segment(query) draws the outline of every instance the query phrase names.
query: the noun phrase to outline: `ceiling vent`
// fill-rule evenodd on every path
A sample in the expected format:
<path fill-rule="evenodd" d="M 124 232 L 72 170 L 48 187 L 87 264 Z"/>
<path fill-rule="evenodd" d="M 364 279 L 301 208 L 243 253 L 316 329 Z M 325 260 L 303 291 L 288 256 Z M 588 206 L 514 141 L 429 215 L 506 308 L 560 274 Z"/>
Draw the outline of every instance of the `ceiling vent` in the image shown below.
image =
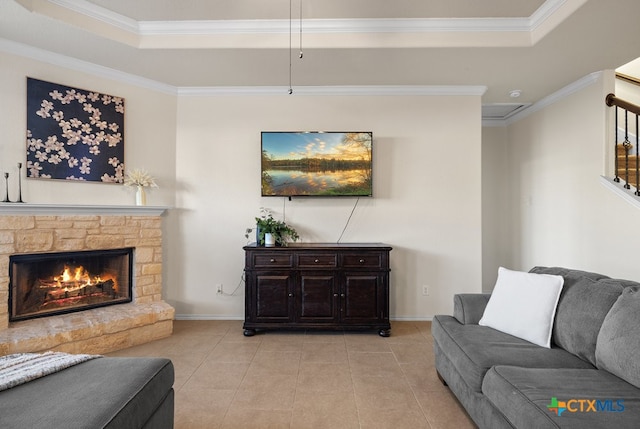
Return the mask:
<path fill-rule="evenodd" d="M 482 105 L 482 120 L 505 120 L 519 112 L 525 109 L 531 105 L 530 103 L 500 103 L 496 104 Z"/>

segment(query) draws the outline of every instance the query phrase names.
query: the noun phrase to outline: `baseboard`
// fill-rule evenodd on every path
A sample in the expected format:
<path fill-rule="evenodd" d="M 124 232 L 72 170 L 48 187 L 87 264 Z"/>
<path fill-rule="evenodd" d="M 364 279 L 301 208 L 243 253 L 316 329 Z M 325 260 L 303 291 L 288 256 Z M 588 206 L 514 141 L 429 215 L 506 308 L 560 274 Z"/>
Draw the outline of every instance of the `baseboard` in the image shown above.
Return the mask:
<path fill-rule="evenodd" d="M 175 320 L 244 320 L 244 316 L 232 315 L 220 315 L 198 314 L 175 314 Z M 432 321 L 433 317 L 431 316 L 419 316 L 421 317 L 413 316 L 393 316 L 389 318 L 392 321 Z"/>
<path fill-rule="evenodd" d="M 221 315 L 199 314 L 176 314 L 174 320 L 234 320 L 244 320 L 244 316 L 228 315 Z"/>

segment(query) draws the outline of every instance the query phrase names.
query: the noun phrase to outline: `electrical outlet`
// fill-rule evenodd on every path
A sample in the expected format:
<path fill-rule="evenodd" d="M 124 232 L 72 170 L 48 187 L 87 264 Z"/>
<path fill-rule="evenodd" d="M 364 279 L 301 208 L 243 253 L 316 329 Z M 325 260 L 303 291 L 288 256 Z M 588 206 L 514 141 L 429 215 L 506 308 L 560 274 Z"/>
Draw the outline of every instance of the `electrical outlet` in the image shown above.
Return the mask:
<path fill-rule="evenodd" d="M 222 295 L 223 293 L 223 285 L 221 284 L 217 284 L 217 293 L 218 295 Z"/>
<path fill-rule="evenodd" d="M 429 294 L 429 287 L 427 285 L 423 285 L 422 288 L 422 295 L 424 296 L 428 296 Z"/>

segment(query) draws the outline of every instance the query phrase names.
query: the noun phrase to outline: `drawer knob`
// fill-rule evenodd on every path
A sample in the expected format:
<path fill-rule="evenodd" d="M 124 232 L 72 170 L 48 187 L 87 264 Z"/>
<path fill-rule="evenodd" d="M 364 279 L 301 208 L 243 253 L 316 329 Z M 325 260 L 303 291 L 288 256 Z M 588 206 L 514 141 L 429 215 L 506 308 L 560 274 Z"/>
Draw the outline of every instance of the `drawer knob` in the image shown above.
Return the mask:
<path fill-rule="evenodd" d="M 338 297 L 338 294 L 336 293 L 333 294 L 334 297 Z"/>
<path fill-rule="evenodd" d="M 345 297 L 345 294 L 343 293 L 342 292 L 341 297 Z"/>
<path fill-rule="evenodd" d="M 275 263 L 277 261 L 273 258 L 271 258 L 270 261 L 271 263 Z"/>
<path fill-rule="evenodd" d="M 321 262 L 317 259 L 316 258 L 314 262 L 316 263 L 318 263 Z"/>
<path fill-rule="evenodd" d="M 360 264 L 365 263 L 365 259 L 360 259 L 359 262 L 362 263 Z"/>
<path fill-rule="evenodd" d="M 288 295 L 289 297 L 293 297 L 293 293 L 289 293 Z"/>

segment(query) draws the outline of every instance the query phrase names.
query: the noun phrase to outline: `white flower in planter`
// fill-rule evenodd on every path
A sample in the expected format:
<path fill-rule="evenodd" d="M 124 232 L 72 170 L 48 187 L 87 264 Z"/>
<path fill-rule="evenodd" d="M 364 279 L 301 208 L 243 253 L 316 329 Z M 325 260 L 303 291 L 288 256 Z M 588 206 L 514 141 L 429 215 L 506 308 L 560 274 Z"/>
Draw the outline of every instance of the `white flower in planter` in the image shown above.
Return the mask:
<path fill-rule="evenodd" d="M 125 176 L 124 183 L 125 186 L 136 186 L 136 205 L 141 206 L 146 206 L 146 194 L 144 190 L 145 187 L 158 187 L 156 183 L 154 178 L 150 176 L 146 170 L 139 169 L 135 169 L 127 172 Z"/>
<path fill-rule="evenodd" d="M 124 182 L 124 186 L 149 187 L 158 187 L 154 179 L 146 170 L 138 169 L 133 170 L 129 170 L 126 174 Z"/>

